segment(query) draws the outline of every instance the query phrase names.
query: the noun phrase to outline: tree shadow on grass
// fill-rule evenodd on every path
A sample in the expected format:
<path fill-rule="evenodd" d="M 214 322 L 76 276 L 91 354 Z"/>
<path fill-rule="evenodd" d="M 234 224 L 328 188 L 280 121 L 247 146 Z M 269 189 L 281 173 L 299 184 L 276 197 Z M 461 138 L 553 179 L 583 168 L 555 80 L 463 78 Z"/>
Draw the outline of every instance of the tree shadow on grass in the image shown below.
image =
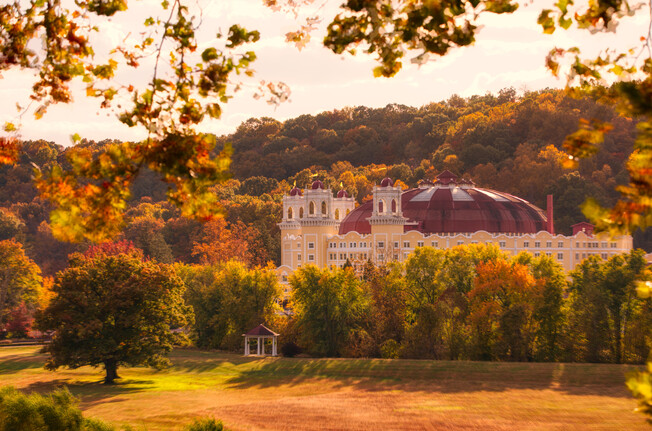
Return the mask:
<path fill-rule="evenodd" d="M 407 360 L 352 359 L 264 358 L 244 369 L 226 382 L 233 389 L 262 388 L 297 385 L 326 379 L 332 387 L 339 388 L 356 386 L 369 391 L 383 391 L 392 390 L 449 393 L 460 392 L 500 392 L 510 390 L 552 390 L 572 395 L 587 395 L 617 397 L 631 397 L 625 386 L 625 373 L 636 367 L 623 365 L 602 364 L 520 363 L 457 361 Z"/>
<path fill-rule="evenodd" d="M 4 356 L 2 361 L 0 361 L 0 375 L 5 374 L 16 373 L 28 369 L 40 368 L 43 367 L 43 361 L 36 361 L 32 358 L 25 358 L 24 355 L 10 355 L 8 356 Z"/>
<path fill-rule="evenodd" d="M 135 385 L 152 385 L 156 382 L 152 380 L 126 379 L 120 379 L 119 383 L 110 385 L 104 385 L 102 379 L 90 382 L 84 381 L 78 381 L 67 379 L 56 379 L 54 380 L 35 382 L 25 387 L 23 391 L 30 392 L 46 393 L 57 389 L 66 388 L 75 396 L 81 399 L 81 405 L 84 409 L 99 404 L 124 401 L 129 399 L 121 396 L 146 391 L 146 387 L 132 386 Z"/>

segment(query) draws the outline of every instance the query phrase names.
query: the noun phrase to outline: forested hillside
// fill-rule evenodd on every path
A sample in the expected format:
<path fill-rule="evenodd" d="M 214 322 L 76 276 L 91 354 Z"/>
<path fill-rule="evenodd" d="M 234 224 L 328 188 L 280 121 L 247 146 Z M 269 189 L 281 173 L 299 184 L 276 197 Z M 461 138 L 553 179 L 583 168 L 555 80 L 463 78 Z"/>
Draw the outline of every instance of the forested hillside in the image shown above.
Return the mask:
<path fill-rule="evenodd" d="M 380 109 L 355 107 L 303 116 L 282 122 L 270 118 L 248 119 L 231 135 L 217 138 L 223 147 L 229 142 L 233 149 L 232 166 L 233 179 L 214 187 L 226 211 L 226 218 L 203 225 L 180 217 L 179 211 L 165 201 L 166 186 L 151 172 L 143 173 L 133 188 L 127 224 L 122 235 L 150 256 L 164 262 L 172 261 L 214 263 L 233 255 L 252 265 L 264 265 L 269 259 L 278 264 L 280 255 L 279 220 L 282 195 L 293 185 L 306 186 L 316 174 L 328 186 L 338 190 L 341 184 L 361 202 L 370 198 L 372 186 L 386 176 L 399 180 L 407 187 L 415 186 L 420 179 L 433 178 L 444 169 L 469 177 L 478 185 L 512 193 L 545 208 L 545 195 L 552 193 L 555 198 L 555 225 L 558 232 L 570 234 L 570 225 L 583 220 L 579 206 L 587 196 L 594 196 L 603 204 L 610 205 L 616 198 L 615 186 L 628 180 L 623 165 L 633 145 L 635 121 L 617 116 L 612 110 L 588 99 L 571 99 L 559 90 L 530 92 L 520 96 L 511 88 L 494 95 L 474 96 L 466 99 L 457 96 L 418 108 L 392 104 Z M 34 166 L 46 171 L 56 164 L 67 166 L 66 149 L 43 140 L 24 142 L 22 157 L 17 165 L 0 167 L 0 239 L 15 238 L 23 244 L 28 255 L 49 275 L 66 266 L 68 253 L 85 249 L 88 245 L 59 243 L 52 236 L 48 221 L 49 205 L 39 199 L 31 182 Z M 580 118 L 595 118 L 613 123 L 614 128 L 607 136 L 601 152 L 594 158 L 581 161 L 577 171 L 563 170 L 559 164 L 563 139 L 578 128 Z M 652 236 L 638 233 L 635 245 L 651 250 Z M 107 143 L 82 141 L 81 145 L 97 150 Z"/>

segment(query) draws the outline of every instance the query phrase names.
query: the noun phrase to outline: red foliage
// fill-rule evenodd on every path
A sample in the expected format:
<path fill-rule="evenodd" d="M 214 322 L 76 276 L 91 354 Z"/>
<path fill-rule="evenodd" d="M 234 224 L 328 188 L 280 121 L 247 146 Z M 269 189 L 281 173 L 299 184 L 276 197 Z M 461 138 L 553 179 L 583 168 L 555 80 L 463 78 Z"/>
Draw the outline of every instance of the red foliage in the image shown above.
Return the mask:
<path fill-rule="evenodd" d="M 126 240 L 121 240 L 114 242 L 107 242 L 91 247 L 84 253 L 84 257 L 91 259 L 101 256 L 116 256 L 122 254 L 138 253 L 142 255 L 142 252 L 134 246 L 133 242 Z"/>
<path fill-rule="evenodd" d="M 33 321 L 33 314 L 23 302 L 10 312 L 9 319 L 5 327 L 6 330 L 12 338 L 22 338 L 27 337 L 32 327 Z"/>

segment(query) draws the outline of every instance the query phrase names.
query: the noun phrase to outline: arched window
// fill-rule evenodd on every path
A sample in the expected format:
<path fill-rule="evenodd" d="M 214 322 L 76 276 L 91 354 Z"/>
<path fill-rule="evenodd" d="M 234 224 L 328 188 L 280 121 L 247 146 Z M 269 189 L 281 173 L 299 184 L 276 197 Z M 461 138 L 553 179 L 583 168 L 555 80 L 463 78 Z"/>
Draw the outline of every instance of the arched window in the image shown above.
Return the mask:
<path fill-rule="evenodd" d="M 323 215 L 327 214 L 327 206 L 325 201 L 322 201 L 321 207 L 321 211 Z"/>
<path fill-rule="evenodd" d="M 346 211 L 346 215 L 348 215 L 350 213 L 350 209 L 347 209 Z"/>
<path fill-rule="evenodd" d="M 392 199 L 391 208 L 392 213 L 395 214 L 396 214 L 397 210 L 397 204 L 395 199 Z"/>
<path fill-rule="evenodd" d="M 309 205 L 309 213 L 310 215 L 314 215 L 315 213 L 315 204 L 312 200 Z"/>
<path fill-rule="evenodd" d="M 299 212 L 299 217 L 301 220 L 304 216 L 304 211 L 303 207 L 300 207 Z"/>
<path fill-rule="evenodd" d="M 335 220 L 339 220 L 340 214 L 339 209 L 336 209 L 334 214 Z"/>
<path fill-rule="evenodd" d="M 384 201 L 382 200 L 380 200 L 378 204 L 378 211 L 380 214 L 384 213 Z"/>
<path fill-rule="evenodd" d="M 293 219 L 293 210 L 291 206 L 289 209 L 288 207 L 287 218 L 289 219 Z"/>

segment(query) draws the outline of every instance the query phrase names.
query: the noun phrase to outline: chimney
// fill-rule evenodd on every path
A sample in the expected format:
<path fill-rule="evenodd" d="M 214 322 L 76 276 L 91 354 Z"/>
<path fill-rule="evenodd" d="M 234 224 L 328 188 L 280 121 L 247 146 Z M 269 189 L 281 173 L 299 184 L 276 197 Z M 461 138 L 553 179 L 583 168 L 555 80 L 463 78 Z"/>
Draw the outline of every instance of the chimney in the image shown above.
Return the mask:
<path fill-rule="evenodd" d="M 547 230 L 550 234 L 554 235 L 555 234 L 554 230 L 553 213 L 553 196 L 554 195 L 551 194 L 547 195 Z"/>

